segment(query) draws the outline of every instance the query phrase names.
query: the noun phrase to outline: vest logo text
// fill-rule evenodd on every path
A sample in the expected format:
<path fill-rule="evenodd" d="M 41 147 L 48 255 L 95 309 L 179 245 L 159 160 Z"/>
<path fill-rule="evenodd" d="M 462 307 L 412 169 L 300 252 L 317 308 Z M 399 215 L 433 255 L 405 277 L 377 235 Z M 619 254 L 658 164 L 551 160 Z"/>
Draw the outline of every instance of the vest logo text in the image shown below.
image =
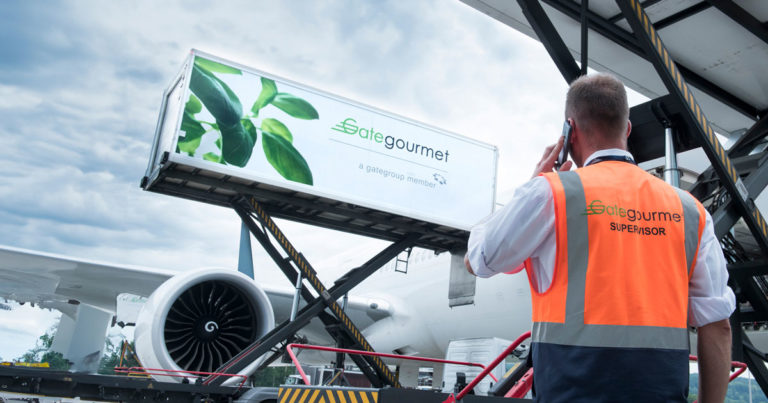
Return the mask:
<path fill-rule="evenodd" d="M 600 215 L 605 214 L 609 216 L 617 216 L 622 218 L 626 218 L 629 222 L 642 221 L 681 222 L 682 216 L 678 213 L 673 213 L 666 211 L 643 211 L 635 209 L 626 209 L 615 204 L 611 205 L 606 205 L 600 200 L 592 200 L 587 206 L 583 215 Z"/>

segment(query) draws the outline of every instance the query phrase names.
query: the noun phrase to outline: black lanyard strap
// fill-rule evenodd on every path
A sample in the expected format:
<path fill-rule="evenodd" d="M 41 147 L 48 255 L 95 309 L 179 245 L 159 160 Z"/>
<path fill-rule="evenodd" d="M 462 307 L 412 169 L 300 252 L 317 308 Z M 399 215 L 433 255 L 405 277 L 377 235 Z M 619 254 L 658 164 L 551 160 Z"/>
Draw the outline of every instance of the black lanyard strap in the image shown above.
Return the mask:
<path fill-rule="evenodd" d="M 636 163 L 632 157 L 626 156 L 611 155 L 605 156 L 597 157 L 591 160 L 587 165 L 587 166 L 598 163 L 606 161 L 617 161 L 630 163 L 636 165 Z"/>

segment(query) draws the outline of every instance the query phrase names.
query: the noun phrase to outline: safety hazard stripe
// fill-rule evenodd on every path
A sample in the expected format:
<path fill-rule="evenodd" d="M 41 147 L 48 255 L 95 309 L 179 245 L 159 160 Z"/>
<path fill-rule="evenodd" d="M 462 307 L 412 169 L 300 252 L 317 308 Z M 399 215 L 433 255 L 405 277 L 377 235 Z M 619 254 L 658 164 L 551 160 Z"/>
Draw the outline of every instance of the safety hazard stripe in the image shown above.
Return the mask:
<path fill-rule="evenodd" d="M 376 403 L 378 398 L 378 391 L 370 390 L 356 390 L 336 388 L 318 388 L 298 387 L 294 388 L 288 387 L 281 387 L 279 390 L 278 399 L 280 403 Z"/>
<path fill-rule="evenodd" d="M 749 197 L 748 192 L 726 151 L 716 136 L 712 127 L 700 105 L 696 100 L 691 90 L 685 81 L 677 66 L 644 10 L 639 0 L 630 0 L 629 4 L 638 24 L 650 40 L 656 55 L 665 68 L 666 72 L 683 99 L 690 115 L 704 135 L 709 147 L 718 159 L 723 171 L 726 175 L 720 177 L 724 181 L 730 181 L 735 187 L 744 202 L 746 208 L 754 218 L 756 230 L 764 238 L 768 237 L 768 226 L 757 208 L 746 202 Z M 619 3 L 620 7 L 627 3 Z"/>
<path fill-rule="evenodd" d="M 288 240 L 280 229 L 253 196 L 249 201 L 253 209 L 273 236 L 301 271 L 305 279 L 308 279 L 313 288 L 322 296 L 328 295 L 327 290 L 318 278 L 315 270 L 306 260 L 302 254 L 298 252 Z M 343 326 L 346 331 L 360 346 L 364 350 L 373 352 L 374 349 L 337 302 L 326 300 L 327 304 Z M 389 369 L 381 358 L 375 356 L 371 356 L 366 358 L 375 368 L 380 375 L 391 385 L 395 387 L 400 387 L 398 379 Z"/>

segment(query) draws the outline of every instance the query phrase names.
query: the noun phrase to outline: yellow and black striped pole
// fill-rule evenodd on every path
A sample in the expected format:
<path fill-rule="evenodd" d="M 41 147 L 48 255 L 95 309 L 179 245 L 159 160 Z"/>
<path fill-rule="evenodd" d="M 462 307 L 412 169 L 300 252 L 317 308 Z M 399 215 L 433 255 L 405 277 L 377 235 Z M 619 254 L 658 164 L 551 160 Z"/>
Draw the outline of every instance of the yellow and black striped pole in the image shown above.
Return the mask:
<path fill-rule="evenodd" d="M 299 269 L 303 277 L 323 299 L 327 305 L 338 319 L 343 329 L 364 351 L 374 351 L 370 344 L 337 302 L 332 299 L 326 288 L 319 279 L 315 270 L 304 257 L 301 253 L 297 251 L 284 234 L 254 197 L 250 197 L 249 203 L 259 220 L 272 235 L 294 263 Z M 381 358 L 373 356 L 364 357 L 373 367 L 385 383 L 396 387 L 400 387 L 399 381 L 386 365 Z"/>
<path fill-rule="evenodd" d="M 699 142 L 710 160 L 721 181 L 733 200 L 737 210 L 747 224 L 764 254 L 768 256 L 768 226 L 752 200 L 732 161 L 716 136 L 711 124 L 682 75 L 679 69 L 638 0 L 616 0 L 639 42 L 670 94 L 680 100 L 683 105 L 683 117 L 691 128 L 695 128 L 693 135 L 698 137 Z"/>

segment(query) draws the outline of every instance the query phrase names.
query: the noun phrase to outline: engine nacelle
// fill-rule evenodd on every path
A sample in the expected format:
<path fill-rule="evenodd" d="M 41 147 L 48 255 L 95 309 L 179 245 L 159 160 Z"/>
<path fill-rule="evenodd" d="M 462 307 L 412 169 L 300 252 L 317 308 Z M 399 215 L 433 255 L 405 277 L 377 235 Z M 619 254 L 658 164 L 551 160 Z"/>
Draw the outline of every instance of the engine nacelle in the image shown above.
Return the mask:
<path fill-rule="evenodd" d="M 210 372 L 216 371 L 219 367 L 274 327 L 274 313 L 267 295 L 253 280 L 236 271 L 221 269 L 203 269 L 176 275 L 165 282 L 152 293 L 139 313 L 135 329 L 136 354 L 145 368 Z M 239 373 L 249 376 L 261 361 L 256 360 Z M 182 381 L 180 377 L 152 376 L 161 381 Z"/>

